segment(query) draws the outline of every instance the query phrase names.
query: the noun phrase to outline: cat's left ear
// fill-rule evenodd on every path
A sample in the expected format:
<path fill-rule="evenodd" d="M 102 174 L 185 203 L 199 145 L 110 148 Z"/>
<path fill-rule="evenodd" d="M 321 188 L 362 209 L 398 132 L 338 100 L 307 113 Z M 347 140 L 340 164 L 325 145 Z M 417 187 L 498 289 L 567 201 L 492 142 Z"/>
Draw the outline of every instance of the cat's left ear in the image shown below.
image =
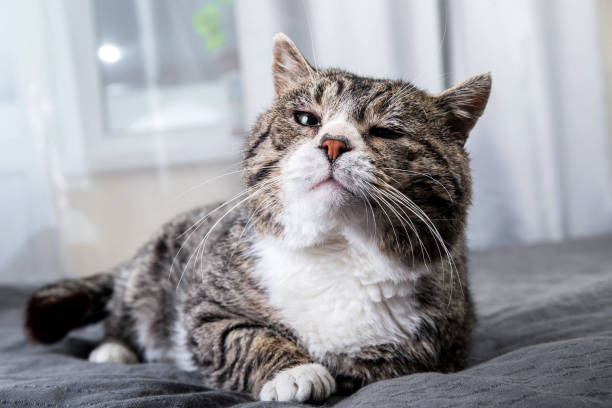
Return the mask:
<path fill-rule="evenodd" d="M 272 70 L 274 78 L 274 83 L 276 98 L 280 95 L 294 83 L 308 76 L 314 75 L 315 69 L 311 66 L 292 41 L 284 33 L 276 33 L 273 38 L 273 55 Z"/>
<path fill-rule="evenodd" d="M 492 80 L 490 73 L 486 73 L 472 77 L 451 88 L 437 95 L 436 96 L 436 104 L 447 112 L 447 123 L 454 137 L 458 138 L 460 141 L 465 142 L 470 132 L 483 112 L 487 104 L 491 90 Z"/>

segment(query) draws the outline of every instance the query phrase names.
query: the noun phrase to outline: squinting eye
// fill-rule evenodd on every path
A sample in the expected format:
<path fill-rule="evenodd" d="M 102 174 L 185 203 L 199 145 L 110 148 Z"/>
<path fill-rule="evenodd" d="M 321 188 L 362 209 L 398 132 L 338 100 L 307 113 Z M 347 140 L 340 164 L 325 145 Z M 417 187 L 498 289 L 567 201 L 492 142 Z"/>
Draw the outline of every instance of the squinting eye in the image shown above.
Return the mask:
<path fill-rule="evenodd" d="M 373 127 L 369 129 L 369 134 L 372 136 L 384 139 L 391 139 L 391 140 L 400 138 L 405 135 L 393 129 L 392 129 L 380 127 Z"/>
<path fill-rule="evenodd" d="M 294 117 L 297 123 L 303 126 L 308 126 L 312 127 L 321 125 L 319 118 L 316 116 L 308 112 L 298 111 L 294 113 Z"/>

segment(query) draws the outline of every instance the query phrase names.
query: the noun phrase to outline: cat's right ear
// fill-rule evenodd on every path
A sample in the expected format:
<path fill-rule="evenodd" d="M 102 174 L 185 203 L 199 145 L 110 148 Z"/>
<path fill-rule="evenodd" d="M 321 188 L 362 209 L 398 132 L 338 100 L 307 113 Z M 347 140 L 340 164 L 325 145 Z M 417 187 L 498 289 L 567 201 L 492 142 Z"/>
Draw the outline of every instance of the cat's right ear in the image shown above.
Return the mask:
<path fill-rule="evenodd" d="M 476 75 L 449 89 L 436 96 L 436 104 L 447 111 L 447 123 L 453 136 L 464 144 L 470 132 L 484 111 L 488 101 L 491 90 L 492 80 L 490 72 L 485 74 Z"/>
<path fill-rule="evenodd" d="M 276 98 L 280 95 L 294 83 L 308 76 L 314 75 L 315 69 L 311 66 L 292 41 L 284 33 L 276 33 L 273 38 L 273 57 L 272 68 Z"/>

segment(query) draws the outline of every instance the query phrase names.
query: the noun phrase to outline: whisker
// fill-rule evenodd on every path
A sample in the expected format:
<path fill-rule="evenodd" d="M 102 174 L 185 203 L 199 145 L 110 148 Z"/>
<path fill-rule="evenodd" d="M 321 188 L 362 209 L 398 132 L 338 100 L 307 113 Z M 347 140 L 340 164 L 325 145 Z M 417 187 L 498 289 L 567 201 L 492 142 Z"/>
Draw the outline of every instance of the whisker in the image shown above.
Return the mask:
<path fill-rule="evenodd" d="M 268 183 L 277 181 L 280 177 L 280 175 L 269 180 L 265 180 L 239 193 L 215 208 L 199 219 L 188 229 L 179 235 L 179 238 L 188 233 L 190 234 L 185 239 L 173 259 L 170 269 L 168 279 L 171 277 L 176 260 L 183 250 L 185 245 L 190 239 L 192 235 L 196 232 L 206 219 L 207 219 L 219 210 L 244 196 Z M 191 255 L 186 265 L 186 267 L 191 259 Z M 244 202 L 246 200 L 242 200 L 240 203 Z"/>
<path fill-rule="evenodd" d="M 280 166 L 262 166 L 264 167 L 242 168 L 237 170 L 224 173 L 220 175 L 215 176 L 184 191 L 178 194 L 175 198 L 176 201 L 181 198 L 195 190 L 200 188 L 212 182 L 228 176 L 250 170 L 268 169 L 280 168 Z"/>
<path fill-rule="evenodd" d="M 266 200 L 262 200 L 262 204 L 261 202 L 252 213 L 247 221 L 244 226 L 240 235 L 237 240 L 237 242 L 240 242 L 251 223 L 256 224 L 254 223 L 263 217 L 263 210 L 270 208 L 275 201 L 276 200 L 272 197 Z M 230 256 L 230 260 L 232 259 L 235 253 L 236 249 L 236 247 Z"/>
<path fill-rule="evenodd" d="M 369 193 L 370 197 L 372 197 L 377 203 L 379 207 L 383 212 L 388 220 L 393 232 L 396 242 L 399 251 L 400 246 L 398 238 L 392 221 L 385 209 L 381 204 L 379 200 L 377 199 L 375 194 L 373 194 Z"/>
<path fill-rule="evenodd" d="M 208 238 L 213 231 L 220 222 L 229 214 L 234 210 L 245 202 L 251 199 L 257 195 L 262 192 L 264 187 L 262 187 L 247 197 L 243 199 L 232 207 L 215 222 L 205 235 L 201 241 L 198 245 L 197 251 L 201 246 L 201 253 L 200 255 L 201 261 L 200 265 L 201 273 L 203 273 L 202 263 L 203 249 L 206 244 Z M 277 180 L 273 179 L 271 180 L 266 180 L 264 185 L 267 187 L 274 184 L 278 182 Z M 179 286 L 183 276 L 189 264 L 189 259 L 185 267 L 177 284 L 177 288 Z"/>
<path fill-rule="evenodd" d="M 262 182 L 263 183 L 269 180 L 265 180 L 252 186 L 238 193 L 230 199 L 223 203 L 200 219 L 191 227 L 182 233 L 179 237 L 189 232 L 194 226 L 207 218 L 219 209 L 229 204 L 234 200 L 240 198 L 240 196 L 248 194 L 251 191 L 260 187 Z M 271 179 L 276 179 L 280 178 L 280 176 L 276 176 Z"/>
<path fill-rule="evenodd" d="M 202 261 L 203 252 L 203 249 L 210 235 L 219 223 L 229 214 L 239 206 L 243 203 L 253 198 L 258 194 L 262 192 L 264 187 L 262 187 L 246 198 L 242 200 L 231 208 L 222 216 L 217 220 L 205 235 L 201 243 L 202 249 L 200 257 Z M 276 183 L 276 181 L 268 181 L 266 187 Z M 199 264 L 202 272 L 202 262 Z M 179 283 L 180 285 L 180 278 Z"/>
<path fill-rule="evenodd" d="M 365 192 L 367 190 L 370 183 L 365 180 L 355 180 L 358 188 L 359 195 L 362 197 L 365 204 L 366 214 L 367 214 L 368 205 L 372 216 L 374 231 L 374 240 L 376 241 L 377 226 L 375 214 L 372 206 Z"/>
<path fill-rule="evenodd" d="M 197 220 L 188 228 L 185 231 L 178 235 L 178 238 L 182 238 L 184 235 L 189 234 L 183 241 L 177 252 L 173 258 L 169 272 L 168 279 L 172 276 L 172 274 L 176 260 L 180 255 L 184 247 L 191 237 L 199 228 L 204 222 L 208 218 L 217 211 L 226 206 L 230 204 L 234 201 L 247 194 L 253 189 L 249 188 L 235 195 L 218 206 Z"/>
<path fill-rule="evenodd" d="M 442 258 L 441 250 L 438 241 L 442 246 L 446 256 L 449 261 L 449 265 L 451 277 L 451 286 L 452 284 L 454 262 L 439 232 L 433 223 L 429 218 L 426 213 L 404 194 L 383 180 L 378 179 L 381 184 L 382 182 L 382 187 L 391 190 L 390 193 L 389 198 L 393 198 L 394 201 L 404 204 L 424 224 L 428 229 L 432 235 L 440 256 Z"/>
<path fill-rule="evenodd" d="M 407 173 L 414 175 L 418 175 L 423 176 L 427 178 L 441 186 L 445 191 L 449 197 L 452 203 L 453 202 L 454 202 L 453 198 L 448 190 L 440 181 L 436 179 L 430 174 L 412 171 L 410 170 L 392 168 L 384 167 L 380 168 L 382 169 L 389 170 L 398 172 Z"/>
<path fill-rule="evenodd" d="M 427 226 L 435 240 L 440 243 L 448 261 L 451 278 L 451 289 L 449 297 L 449 305 L 452 298 L 452 293 L 454 285 L 453 282 L 453 272 L 457 270 L 456 266 L 448 248 L 435 225 L 424 211 L 404 194 L 392 186 L 385 182 L 386 187 L 390 188 L 397 196 L 409 206 L 413 208 L 420 216 L 416 214 L 425 224 Z M 465 295 L 464 293 L 460 275 L 458 281 L 462 294 Z M 440 247 L 436 244 L 438 247 L 438 251 L 440 251 Z M 442 257 L 441 252 L 440 255 Z"/>
<path fill-rule="evenodd" d="M 425 258 L 426 256 L 431 264 L 431 258 L 421 239 L 415 226 L 410 217 L 404 210 L 401 205 L 397 207 L 404 215 L 406 218 L 397 216 L 401 218 L 402 222 L 408 223 L 411 229 L 414 233 L 419 242 L 420 247 L 423 259 L 423 263 L 428 271 L 429 267 Z M 377 189 L 373 184 L 372 188 L 376 188 L 379 193 L 379 194 L 387 196 L 389 199 L 393 199 L 393 197 L 389 196 L 388 193 L 383 190 Z M 413 248 L 411 239 L 407 231 L 405 229 L 411 248 Z M 413 268 L 414 266 L 414 255 L 413 257 Z"/>
<path fill-rule="evenodd" d="M 398 219 L 405 232 L 407 238 L 412 249 L 412 242 L 409 234 L 406 228 L 403 217 L 399 214 L 391 203 L 385 198 L 385 193 L 384 195 L 382 190 L 376 189 L 378 194 L 378 196 L 395 215 Z"/>

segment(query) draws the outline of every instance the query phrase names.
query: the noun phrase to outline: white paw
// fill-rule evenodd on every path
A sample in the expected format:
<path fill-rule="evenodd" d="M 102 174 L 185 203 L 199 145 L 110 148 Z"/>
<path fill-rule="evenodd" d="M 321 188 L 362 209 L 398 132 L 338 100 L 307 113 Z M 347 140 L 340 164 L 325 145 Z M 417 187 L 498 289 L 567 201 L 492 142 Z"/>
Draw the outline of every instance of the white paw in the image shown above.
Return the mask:
<path fill-rule="evenodd" d="M 335 390 L 336 385 L 333 377 L 325 367 L 319 364 L 304 364 L 280 372 L 271 380 L 265 383 L 260 393 L 260 399 L 263 401 L 296 401 L 300 402 L 311 401 L 321 401 L 327 399 Z"/>
<path fill-rule="evenodd" d="M 138 358 L 134 352 L 122 344 L 111 342 L 106 342 L 95 348 L 89 355 L 88 361 L 99 363 L 108 362 L 118 362 L 127 364 L 138 363 Z"/>

